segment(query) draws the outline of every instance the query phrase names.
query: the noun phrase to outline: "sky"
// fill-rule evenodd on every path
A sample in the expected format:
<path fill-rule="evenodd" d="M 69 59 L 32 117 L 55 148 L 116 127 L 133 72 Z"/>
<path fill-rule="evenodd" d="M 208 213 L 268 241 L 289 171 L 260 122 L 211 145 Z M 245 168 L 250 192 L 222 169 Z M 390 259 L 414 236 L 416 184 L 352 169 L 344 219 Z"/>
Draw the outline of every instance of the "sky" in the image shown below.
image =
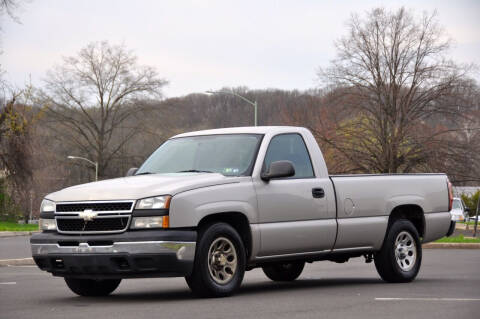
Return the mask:
<path fill-rule="evenodd" d="M 17 23 L 5 16 L 1 17 L 1 46 L 4 52 L 0 57 L 0 64 L 6 72 L 4 78 L 18 86 L 30 82 L 35 85 L 41 86 L 48 70 L 61 62 L 63 56 L 73 56 L 90 42 L 106 40 L 113 44 L 123 44 L 137 55 L 140 64 L 154 66 L 162 77 L 169 81 L 164 91 L 166 97 L 173 97 L 225 87 L 245 86 L 251 89 L 265 89 L 269 88 L 306 90 L 317 87 L 316 72 L 317 68 L 327 66 L 335 56 L 334 41 L 346 33 L 346 23 L 352 13 L 362 14 L 378 6 L 388 9 L 397 9 L 404 6 L 419 15 L 424 11 L 431 12 L 437 9 L 439 21 L 454 42 L 450 55 L 456 62 L 480 64 L 480 1 L 473 0 L 437 1 L 381 1 L 367 0 L 321 1 L 305 0 L 277 1 L 261 0 L 253 1 L 205 0 L 188 1 L 174 0 L 150 1 L 134 0 L 27 0 L 16 13 L 21 23 Z"/>

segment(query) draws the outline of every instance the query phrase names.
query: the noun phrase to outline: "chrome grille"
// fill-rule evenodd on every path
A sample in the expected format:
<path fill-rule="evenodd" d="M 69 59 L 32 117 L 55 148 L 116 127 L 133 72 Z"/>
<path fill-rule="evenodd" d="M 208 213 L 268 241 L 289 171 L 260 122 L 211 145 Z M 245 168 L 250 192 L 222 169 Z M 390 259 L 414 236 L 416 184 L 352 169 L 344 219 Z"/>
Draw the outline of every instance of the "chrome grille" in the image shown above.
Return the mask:
<path fill-rule="evenodd" d="M 125 230 L 128 224 L 130 217 L 128 216 L 124 216 L 122 217 L 107 218 L 105 217 L 98 217 L 90 221 L 85 221 L 80 218 L 57 218 L 57 227 L 59 231 L 66 232 L 103 232 L 120 231 Z"/>
<path fill-rule="evenodd" d="M 132 202 L 104 202 L 98 203 L 91 202 L 87 203 L 72 203 L 56 204 L 56 212 L 79 212 L 83 211 L 87 209 L 91 209 L 93 211 L 130 211 L 132 207 Z"/>
<path fill-rule="evenodd" d="M 130 201 L 107 202 L 69 202 L 57 203 L 55 217 L 57 225 L 57 229 L 59 233 L 70 234 L 90 234 L 113 233 L 117 233 L 125 231 L 129 225 L 133 208 L 134 202 Z M 88 218 L 81 215 L 83 211 L 90 211 L 98 215 Z"/>

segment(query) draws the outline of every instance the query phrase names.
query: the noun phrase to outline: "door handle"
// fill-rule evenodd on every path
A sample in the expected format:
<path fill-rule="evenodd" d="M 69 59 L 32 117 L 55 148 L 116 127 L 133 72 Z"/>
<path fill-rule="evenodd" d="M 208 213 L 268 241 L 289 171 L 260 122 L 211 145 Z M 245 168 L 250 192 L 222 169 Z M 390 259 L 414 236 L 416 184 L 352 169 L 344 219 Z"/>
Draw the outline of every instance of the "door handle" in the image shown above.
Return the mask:
<path fill-rule="evenodd" d="M 325 192 L 323 188 L 313 188 L 312 191 L 312 196 L 315 198 L 323 198 L 325 196 Z"/>

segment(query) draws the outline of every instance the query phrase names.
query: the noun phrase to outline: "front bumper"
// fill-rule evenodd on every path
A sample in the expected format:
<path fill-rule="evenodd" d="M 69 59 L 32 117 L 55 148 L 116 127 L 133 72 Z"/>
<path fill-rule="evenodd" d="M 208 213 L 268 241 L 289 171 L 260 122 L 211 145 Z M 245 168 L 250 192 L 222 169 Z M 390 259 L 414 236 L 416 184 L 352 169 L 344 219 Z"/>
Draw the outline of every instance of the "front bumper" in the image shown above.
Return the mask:
<path fill-rule="evenodd" d="M 42 233 L 33 235 L 30 240 L 33 258 L 40 269 L 47 271 L 56 276 L 84 278 L 125 278 L 185 276 L 191 274 L 195 254 L 196 238 L 196 231 L 159 230 L 153 231 L 130 231 L 114 235 L 69 236 L 56 233 Z"/>

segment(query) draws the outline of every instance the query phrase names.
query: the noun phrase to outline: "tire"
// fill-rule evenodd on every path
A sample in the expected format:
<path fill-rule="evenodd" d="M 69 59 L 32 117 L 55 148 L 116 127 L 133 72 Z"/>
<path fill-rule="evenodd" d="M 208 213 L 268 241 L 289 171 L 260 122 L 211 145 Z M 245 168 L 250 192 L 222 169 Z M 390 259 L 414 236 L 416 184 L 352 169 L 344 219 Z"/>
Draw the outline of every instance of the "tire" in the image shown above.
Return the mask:
<path fill-rule="evenodd" d="M 226 223 L 215 223 L 207 226 L 200 230 L 197 242 L 197 246 L 193 270 L 190 276 L 185 277 L 187 284 L 196 296 L 207 297 L 224 297 L 232 295 L 239 287 L 243 279 L 246 265 L 246 255 L 243 243 L 239 235 L 235 229 Z"/>
<path fill-rule="evenodd" d="M 262 267 L 263 271 L 268 278 L 274 281 L 292 281 L 298 278 L 302 272 L 305 266 L 305 262 L 291 262 L 289 263 L 281 263 Z"/>
<path fill-rule="evenodd" d="M 394 283 L 402 283 L 414 281 L 420 269 L 422 258 L 422 248 L 418 232 L 413 224 L 409 220 L 401 219 L 396 221 L 390 226 L 382 247 L 380 251 L 375 254 L 374 259 L 375 266 L 379 274 L 384 281 Z"/>
<path fill-rule="evenodd" d="M 106 296 L 113 292 L 119 285 L 122 279 L 93 280 L 95 279 L 86 279 L 68 278 L 64 278 L 64 279 L 68 287 L 76 294 L 82 296 L 87 296 L 91 297 L 98 296 Z"/>

